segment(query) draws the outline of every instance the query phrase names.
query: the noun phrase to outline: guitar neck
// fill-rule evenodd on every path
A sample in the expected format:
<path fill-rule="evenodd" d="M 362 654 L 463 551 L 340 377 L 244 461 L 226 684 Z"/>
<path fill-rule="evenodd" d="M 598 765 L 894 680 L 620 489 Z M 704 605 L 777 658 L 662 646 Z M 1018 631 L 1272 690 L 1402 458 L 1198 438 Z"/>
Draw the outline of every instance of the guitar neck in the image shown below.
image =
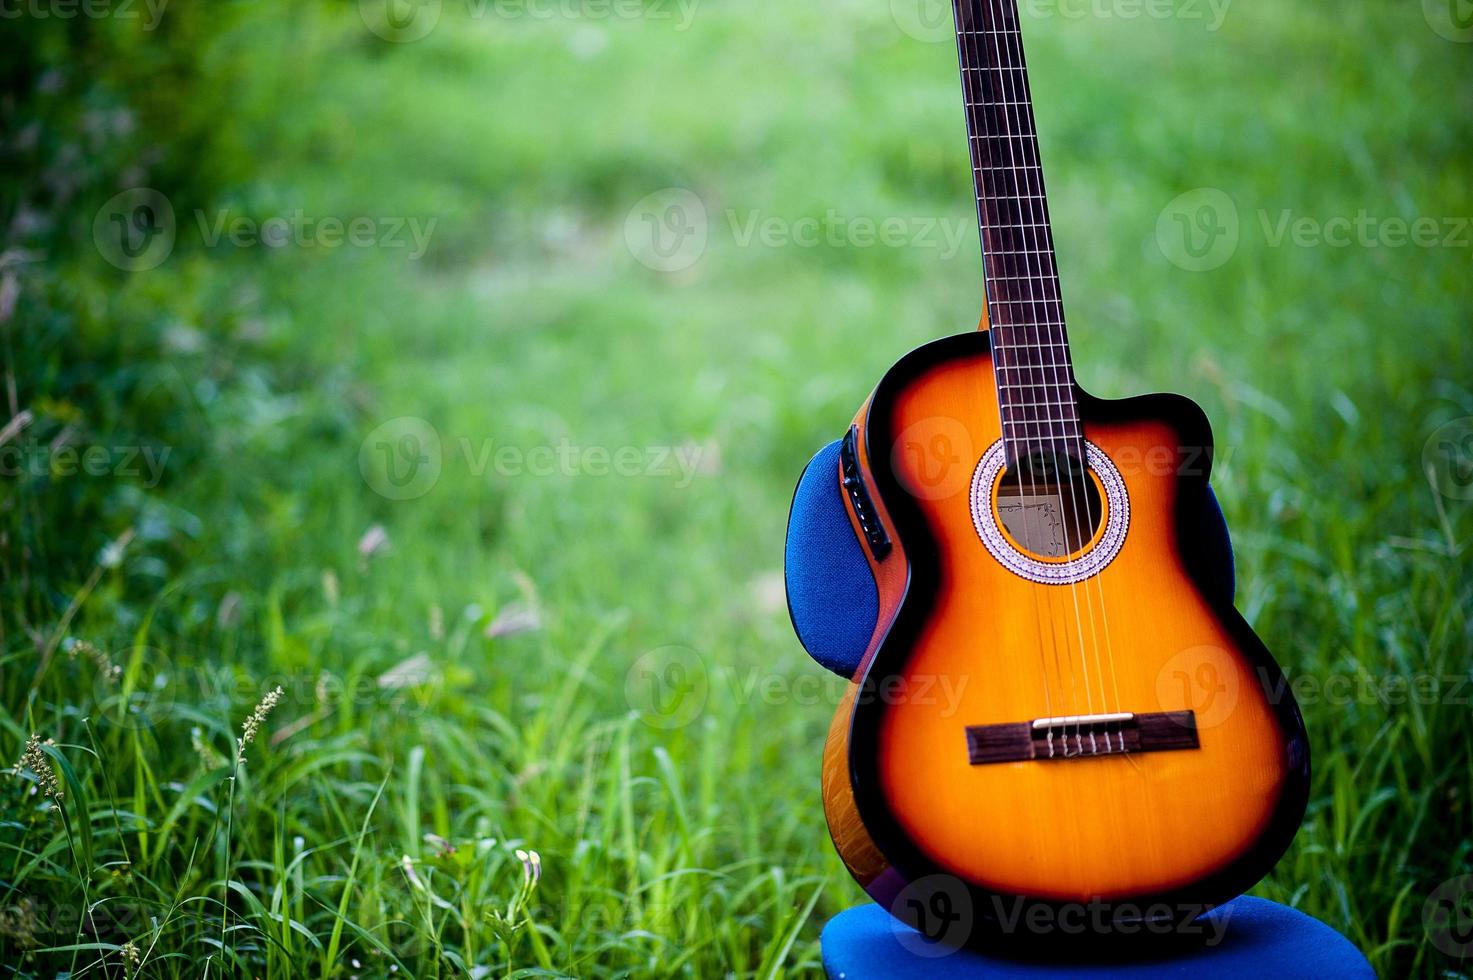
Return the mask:
<path fill-rule="evenodd" d="M 1004 438 L 1012 460 L 1034 453 L 1067 451 L 1076 456 L 1081 433 L 1051 229 L 1016 0 L 953 0 L 958 52 L 983 253 L 986 290 Z"/>

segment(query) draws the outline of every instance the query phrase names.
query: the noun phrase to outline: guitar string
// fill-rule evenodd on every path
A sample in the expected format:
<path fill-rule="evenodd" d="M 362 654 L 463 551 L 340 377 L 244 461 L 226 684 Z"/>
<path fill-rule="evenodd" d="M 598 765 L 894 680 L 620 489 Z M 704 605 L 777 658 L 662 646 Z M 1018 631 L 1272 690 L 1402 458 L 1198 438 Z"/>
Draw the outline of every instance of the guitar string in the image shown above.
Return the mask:
<path fill-rule="evenodd" d="M 1088 473 L 1078 474 L 1068 463 L 1074 449 L 1082 466 L 1088 466 L 1081 428 L 1077 446 L 1072 445 L 1063 407 L 1076 404 L 1063 334 L 1056 336 L 1064 321 L 1045 192 L 1036 129 L 1025 110 L 1031 106 L 1022 41 L 1014 0 L 1001 0 L 994 7 L 1001 46 L 1009 46 L 1008 71 L 1013 84 L 1005 102 L 1011 106 L 1020 144 L 1025 150 L 1032 145 L 1032 159 L 1024 155 L 1024 169 L 1019 175 L 1019 199 L 1029 201 L 1027 220 L 1019 225 L 1019 242 L 1025 247 L 1033 327 L 1038 373 L 1042 381 L 1050 449 L 1065 462 L 1067 472 L 1059 482 L 1069 497 L 1074 534 L 1080 548 L 1087 544 L 1079 507 L 1081 492 L 1088 493 L 1076 480 L 1088 481 Z M 1079 548 L 1068 548 L 1063 566 L 1068 574 L 1087 677 L 1089 648 L 1093 648 L 1096 678 L 1104 707 L 1108 705 L 1097 625 L 1087 584 L 1082 590 L 1090 623 L 1090 641 L 1085 643 L 1083 619 L 1079 612 L 1078 558 L 1072 557 Z M 1091 754 L 1098 754 L 1099 746 L 1093 726 L 1089 733 Z M 1066 351 L 1063 366 L 1055 362 L 1059 349 Z M 1058 435 L 1055 429 L 1054 406 L 1059 406 Z M 1043 302 L 1044 316 L 1038 316 L 1038 300 Z M 1048 243 L 1039 242 L 1041 228 Z M 1082 739 L 1076 745 L 1081 754 L 1084 750 Z M 1076 410 L 1074 426 L 1081 427 Z M 1061 523 L 1069 519 L 1061 512 Z M 1041 346 L 1046 337 L 1049 347 Z M 1042 356 L 1046 348 L 1051 356 Z"/>
<path fill-rule="evenodd" d="M 1037 302 L 1030 302 L 1034 326 L 1034 343 L 1050 342 L 1049 348 L 1034 346 L 1031 351 L 1038 362 L 1037 375 L 1045 383 L 1041 388 L 1051 448 L 1058 450 L 1053 405 L 1058 404 L 1060 424 L 1058 431 L 1064 433 L 1064 463 L 1070 504 L 1074 520 L 1075 539 L 1081 548 L 1086 547 L 1075 488 L 1075 470 L 1069 463 L 1069 423 L 1065 423 L 1065 405 L 1074 405 L 1074 423 L 1081 474 L 1087 483 L 1089 462 L 1084 445 L 1084 424 L 1074 392 L 1064 329 L 1064 294 L 1058 275 L 1058 260 L 1053 252 L 1053 237 L 1043 179 L 1043 161 L 1037 141 L 1037 125 L 1029 112 L 1026 121 L 1034 123 L 1025 127 L 1025 109 L 1031 109 L 1033 94 L 1028 86 L 1021 26 L 1016 23 L 1016 0 L 994 0 L 990 5 L 999 34 L 994 34 L 994 46 L 999 52 L 1000 71 L 1012 76 L 1012 91 L 1000 90 L 1004 103 L 1012 103 L 1012 111 L 1021 139 L 1016 140 L 1024 153 L 1024 165 L 1033 164 L 1033 176 L 1037 183 L 1037 194 L 1028 180 L 1028 169 L 1012 168 L 1013 192 L 1019 203 L 1016 242 L 1024 251 L 1024 265 L 1030 279 L 1026 280 L 1030 299 L 1043 298 L 1045 315 L 1039 318 Z M 1093 716 L 1093 695 L 1089 683 L 1089 659 L 1084 642 L 1084 625 L 1078 605 L 1077 559 L 1067 558 L 1064 564 L 1069 577 L 1069 594 L 1074 602 L 1075 625 L 1080 636 L 1080 659 Z M 1090 634 L 1094 641 L 1094 661 L 1100 669 L 1099 642 L 1088 585 L 1083 596 L 1090 614 Z M 1009 29 L 1014 58 L 1011 66 L 1003 64 L 1001 29 Z M 1084 755 L 1084 743 L 1078 723 L 1074 728 L 1078 755 Z M 1059 382 L 1058 351 L 1064 351 L 1064 383 Z M 1090 730 L 1090 754 L 1099 752 L 1092 724 Z M 1030 367 L 1026 392 L 1033 396 L 1034 369 Z M 1103 678 L 1099 678 L 1102 707 L 1106 705 Z M 1027 160 L 1028 142 L 1033 139 L 1033 159 Z M 1009 108 L 1003 107 L 1003 121 L 1010 125 Z M 1065 534 L 1065 551 L 1071 557 L 1074 553 Z M 1047 240 L 1047 249 L 1040 248 L 1040 236 Z M 1078 837 L 1074 837 L 1078 868 Z M 1112 820 L 1107 811 L 1103 817 L 1107 824 Z M 1048 276 L 1052 276 L 1052 294 L 1049 289 Z M 1010 154 L 1015 140 L 1008 139 Z M 1008 9 L 1013 12 L 1013 22 L 1009 22 Z M 1029 214 L 1024 218 L 1024 199 Z M 1024 91 L 1024 97 L 1019 97 L 1019 87 Z M 1023 83 L 1015 84 L 1020 74 Z M 1043 228 L 1043 236 L 1038 235 L 1038 228 Z M 1037 413 L 1036 407 L 1027 414 Z M 1036 395 L 1030 401 L 1040 401 Z"/>
<path fill-rule="evenodd" d="M 1050 262 L 1058 312 L 1053 320 L 1061 334 L 1059 341 L 1063 346 L 1071 396 L 1074 391 L 1071 353 L 1068 348 L 1061 283 L 1058 274 L 1057 259 L 1048 202 L 1045 194 L 1040 151 L 1038 159 L 1039 202 L 1043 213 L 1042 230 L 1047 239 L 1047 249 L 1042 253 Z M 1100 622 L 1103 627 L 1105 653 L 1116 712 L 1123 710 L 1108 613 L 1108 603 L 1103 586 L 1102 570 L 1097 570 L 1085 588 L 1091 621 L 1091 629 L 1095 636 L 1097 658 L 1099 653 L 1099 640 L 1094 619 L 1094 602 L 1088 593 L 1091 583 L 1099 600 Z M 1087 450 L 1084 438 L 1082 415 L 1075 399 L 1081 469 L 1080 477 L 1085 498 L 1085 514 L 1088 515 L 1089 468 Z M 1024 94 L 1022 102 L 1032 111 L 1031 79 L 1024 69 L 1020 74 Z M 1023 67 L 1026 61 L 1020 22 L 1015 24 L 1019 67 Z M 1106 495 L 1102 493 L 1099 519 L 1103 522 L 1108 519 Z M 1076 534 L 1085 542 L 1078 509 L 1075 508 Z M 1123 726 L 1119 733 L 1119 749 L 1124 752 L 1125 736 Z M 1011 0 L 1002 0 L 1012 8 L 1014 19 L 1018 20 L 1016 4 Z M 1108 708 L 1108 698 L 1104 692 L 1102 675 L 1102 697 Z M 1036 147 L 1037 129 L 1035 118 L 1033 131 Z M 1101 674 L 1106 673 L 1102 665 Z M 1094 537 L 1092 528 L 1090 540 Z"/>
<path fill-rule="evenodd" d="M 1057 315 L 1036 320 L 1036 330 L 1049 329 L 1047 349 L 1065 351 L 1063 367 L 1053 366 L 1054 375 L 1051 385 L 1061 395 L 1067 390 L 1068 398 L 1060 397 L 1053 401 L 1062 409 L 1070 404 L 1076 404 L 1066 342 L 1064 336 L 1054 337 L 1052 331 L 1064 329 L 1063 308 L 1052 238 L 1051 221 L 1044 189 L 1041 164 L 1035 144 L 1035 155 L 1031 169 L 1037 176 L 1037 193 L 1024 184 L 1025 199 L 1040 202 L 1030 206 L 1036 220 L 1029 222 L 1034 247 L 1030 253 L 1037 256 L 1038 279 L 1046 309 L 1049 303 L 1057 308 Z M 1091 575 L 1095 595 L 1091 595 L 1089 583 L 1083 586 L 1102 702 L 1108 707 L 1110 699 L 1105 683 L 1107 676 L 1114 691 L 1117 711 L 1121 703 L 1106 601 L 1102 584 L 1097 575 Z M 1088 492 L 1090 481 L 1087 452 L 1081 428 L 1077 433 L 1079 472 L 1069 471 L 1070 502 L 1076 538 L 1082 547 L 1094 539 L 1094 525 L 1085 534 L 1088 515 Z M 1021 78 L 1022 98 L 1015 97 L 1007 100 L 1017 107 L 1020 131 L 1025 129 L 1025 109 L 1031 108 L 1031 82 L 1023 68 L 1025 58 L 1020 26 L 1016 21 L 1016 6 L 1005 1 L 1001 21 L 1017 52 L 1015 72 Z M 1079 558 L 1066 560 L 1066 568 L 1077 569 Z M 1032 132 L 1022 132 L 1022 136 L 1036 141 L 1036 126 Z M 1100 604 L 1100 614 L 1097 622 L 1094 608 L 1096 595 Z M 1101 624 L 1104 632 L 1104 655 L 1102 659 L 1100 642 Z M 1073 437 L 1067 434 L 1067 420 L 1063 426 L 1065 443 Z M 1098 752 L 1098 744 L 1091 733 L 1091 749 Z M 1124 748 L 1124 730 L 1119 733 L 1119 748 Z M 1010 22 L 1005 12 L 1011 7 L 1015 19 Z M 1048 241 L 1039 243 L 1039 228 Z M 1082 421 L 1076 414 L 1073 424 L 1082 427 Z M 1048 412 L 1051 431 L 1053 419 L 1051 407 Z M 1106 749 L 1112 748 L 1106 734 Z M 1060 370 L 1066 375 L 1061 379 L 1057 376 Z M 1048 295 L 1050 284 L 1054 295 Z"/>
<path fill-rule="evenodd" d="M 990 65 L 983 53 L 984 40 L 987 34 L 985 19 L 975 5 L 971 36 L 974 54 L 974 82 L 981 87 L 975 94 L 987 125 L 978 127 L 982 146 L 988 146 L 987 140 L 1007 141 L 1006 135 L 998 130 L 997 103 L 1005 101 L 998 61 Z M 1064 652 L 1068 647 L 1067 631 L 1061 641 L 1058 620 L 1051 600 L 1046 615 L 1041 606 L 1051 597 L 1036 588 L 1032 590 L 1037 616 L 1048 624 L 1048 641 L 1062 689 L 1065 663 L 1069 672 L 1067 704 L 1060 714 L 1076 716 L 1079 712 L 1079 682 L 1072 657 Z M 1019 350 L 1006 341 L 1015 327 L 1008 316 L 1009 301 L 1003 300 L 994 307 L 999 322 L 997 336 L 1002 372 L 1015 372 L 1022 369 Z M 991 236 L 997 244 L 996 265 L 1005 275 L 1014 272 L 1003 239 L 1006 195 L 984 194 L 984 198 L 990 196 L 993 211 L 1000 220 L 987 222 Z M 1017 428 L 1006 416 L 1011 411 L 1002 388 L 997 393 L 1004 438 L 1005 460 L 1007 447 L 1021 445 L 1025 457 L 1030 447 L 1026 434 L 1020 441 L 1015 435 Z M 1031 467 L 1027 467 L 1027 498 L 1037 498 L 1037 483 Z M 1022 509 L 1025 536 L 1032 537 L 1034 520 L 1024 502 Z M 1042 621 L 1037 635 L 1041 653 L 1046 641 Z M 1063 752 L 1066 757 L 1070 754 L 1068 734 L 1066 729 L 1063 733 Z M 1024 490 L 1021 470 L 1018 491 Z M 1048 727 L 1052 749 L 1053 725 Z M 984 93 L 991 91 L 993 98 L 986 99 Z M 1009 158 L 1013 148 L 1008 140 Z M 979 163 L 984 154 L 978 149 Z M 991 118 L 986 117 L 988 108 L 992 111 Z M 1025 462 L 1020 456 L 1017 464 Z M 985 188 L 986 176 L 981 181 Z M 1000 153 L 996 162 L 1001 163 Z M 1053 717 L 1051 704 L 1048 709 Z"/>
<path fill-rule="evenodd" d="M 1006 146 L 1008 158 L 1010 162 L 1007 173 L 1012 179 L 1012 188 L 1013 208 L 1015 219 L 1018 223 L 1022 222 L 1022 202 L 1019 193 L 1021 175 L 1017 167 L 1017 155 L 1015 151 L 1015 140 L 1008 132 L 1009 128 L 1006 107 L 994 105 L 992 115 L 993 129 L 1000 129 L 1004 132 L 998 132 L 999 142 Z M 995 59 L 995 84 L 993 89 L 994 103 L 1011 101 L 1007 94 L 1007 87 L 1004 80 L 1007 69 L 1003 61 L 997 34 L 994 30 L 992 37 Z M 1076 869 L 1081 868 L 1083 859 L 1079 845 L 1078 835 L 1063 834 L 1065 844 L 1071 844 L 1063 858 L 1064 862 L 1071 860 Z M 1074 780 L 1065 780 L 1064 785 L 1065 802 L 1069 805 L 1069 812 L 1078 812 L 1079 790 Z M 1033 395 L 1033 373 L 1030 367 L 1027 388 L 1019 389 L 998 389 L 999 403 L 1006 401 L 1006 393 L 1022 391 L 1029 396 L 1028 401 L 1038 401 Z M 1003 264 L 1013 266 L 1010 272 L 1015 275 L 1019 272 L 1032 272 L 1027 267 L 1027 254 L 1023 255 L 1024 261 L 1024 269 L 1017 269 L 1017 254 L 1007 255 L 1007 249 L 999 249 L 1009 261 Z M 986 17 L 987 23 L 976 25 L 981 29 L 996 26 L 995 8 L 989 3 Z M 1055 593 L 1051 590 L 1047 592 L 1049 599 L 1051 628 L 1056 625 L 1061 617 L 1053 614 Z M 1032 465 L 1028 467 L 1030 485 L 1030 496 L 1037 496 Z M 1015 289 L 1017 283 L 1028 281 L 1030 296 L 1033 291 L 1031 281 L 1015 278 L 1009 281 L 1008 291 Z M 1069 714 L 1078 715 L 1079 709 L 1077 704 L 1078 694 L 1076 686 Z M 1077 722 L 1075 726 L 1076 754 L 1082 750 L 1082 741 L 1079 736 L 1079 726 Z M 1081 661 L 1081 666 L 1085 673 L 1085 687 L 1087 698 L 1089 694 L 1087 663 Z M 1008 244 L 1005 234 L 999 229 L 995 236 L 1003 246 Z M 1072 655 L 1066 655 L 1070 665 L 1071 686 L 1075 678 Z M 1068 732 L 1067 723 L 1063 726 L 1066 758 L 1068 754 Z M 995 195 L 999 202 L 997 210 L 1002 211 L 1001 201 L 1005 200 L 1008 195 L 1004 194 Z M 1011 320 L 1011 311 L 1017 307 L 1011 305 L 1001 319 Z M 1003 154 L 999 152 L 995 154 L 997 163 L 1002 164 Z M 1003 170 L 983 172 L 1001 176 Z M 974 9 L 982 7 L 982 3 L 974 1 Z M 1035 587 L 1031 590 L 1036 594 L 1044 590 Z M 1016 328 L 1010 327 L 1009 334 L 1013 333 Z M 1025 449 L 1028 444 L 1026 438 L 1023 443 Z M 1057 639 L 1054 648 L 1058 649 Z M 1077 600 L 1075 606 L 1077 619 Z M 1082 628 L 1080 634 L 1082 645 Z M 982 41 L 978 41 L 979 49 Z"/>
<path fill-rule="evenodd" d="M 1018 159 L 1022 158 L 1026 168 L 1027 160 L 1025 134 L 1012 132 L 1022 129 L 1016 88 L 1009 82 L 1009 77 L 1017 72 L 1019 66 L 1009 65 L 1003 55 L 1003 37 L 1006 20 L 994 1 L 989 4 L 991 34 L 999 79 L 998 92 L 1000 104 L 999 121 L 1005 132 L 1005 141 L 1010 159 L 1009 174 L 1013 179 L 1014 212 L 1017 220 L 1013 230 L 1017 232 L 1018 244 L 1025 244 L 1031 230 L 1022 227 L 1025 223 L 1036 225 L 1038 217 L 1036 213 L 1035 195 L 1019 192 L 1031 190 L 1026 185 L 1026 169 L 1018 167 Z M 1088 655 L 1084 634 L 1083 619 L 1080 609 L 1077 583 L 1071 582 L 1069 586 L 1071 600 L 1074 610 L 1080 650 L 1080 669 L 1082 673 L 1088 714 L 1095 714 L 1090 674 Z M 1014 259 L 1021 253 L 1024 278 L 1015 281 L 1026 282 L 1029 295 L 1027 302 L 1034 315 L 1035 323 L 1039 322 L 1037 315 L 1037 295 L 1043 282 L 1041 276 L 1035 273 L 1033 266 L 1037 265 L 1041 272 L 1042 264 L 1041 259 L 1030 257 L 1030 249 L 1024 248 L 1020 252 L 1013 250 Z M 1048 383 L 1036 386 L 1034 382 L 1034 371 L 1042 378 L 1052 369 L 1029 364 L 1025 366 L 1028 372 L 1027 389 L 1022 389 L 1032 394 L 1036 387 L 1041 387 L 1045 393 L 1044 401 L 1049 431 L 1047 439 L 1049 451 L 1056 448 L 1053 432 L 1054 422 L 1052 408 L 1046 406 L 1055 399 L 1048 397 Z M 1074 735 L 1077 755 L 1083 754 L 1083 724 L 1076 719 Z M 1037 444 L 1040 458 L 1046 458 L 1048 454 L 1044 445 L 1044 438 L 1041 433 L 1033 442 Z M 1036 489 L 1030 464 L 1030 490 Z M 1012 104 L 1012 115 L 1018 117 L 1017 125 L 1010 116 L 1008 103 Z M 1012 326 L 1012 333 L 1022 332 L 1023 326 Z M 1062 395 L 1062 390 L 1054 383 L 1057 394 Z M 1021 301 L 1008 305 L 1015 307 L 1023 305 Z M 1028 213 L 1026 223 L 1023 211 L 1026 207 Z M 1094 745 L 1092 731 L 1090 744 Z M 1025 447 L 1029 443 L 1025 436 Z"/>
<path fill-rule="evenodd" d="M 984 288 L 995 339 L 1002 338 L 996 318 L 999 307 L 995 302 L 994 279 L 988 273 L 994 260 L 987 242 L 988 233 L 993 230 L 987 218 L 981 149 L 975 141 L 981 136 L 982 127 L 977 109 L 983 107 L 982 86 L 984 67 L 978 43 L 966 41 L 969 36 L 975 38 L 977 12 L 972 0 L 954 0 L 953 7 L 962 80 L 962 90 L 969 142 L 969 159 L 974 169 L 974 183 L 978 192 L 976 201 L 984 267 Z M 1053 616 L 1045 617 L 1037 590 L 1033 590 L 1033 601 L 1046 713 L 1055 715 L 1044 639 L 1045 618 L 1053 628 Z M 1051 646 L 1056 675 L 1062 692 L 1063 681 L 1058 639 L 1055 632 Z M 998 396 L 1000 432 L 1006 435 L 1006 421 L 1000 389 L 994 393 Z M 1051 725 L 1045 737 L 1049 758 L 1055 757 L 1054 732 Z M 994 344 L 994 374 L 998 369 L 996 362 L 1003 352 L 1001 344 Z M 1024 529 L 1029 532 L 1027 511 L 1024 507 Z M 979 402 L 983 401 L 980 380 L 977 385 Z M 992 490 L 988 487 L 990 507 Z"/>

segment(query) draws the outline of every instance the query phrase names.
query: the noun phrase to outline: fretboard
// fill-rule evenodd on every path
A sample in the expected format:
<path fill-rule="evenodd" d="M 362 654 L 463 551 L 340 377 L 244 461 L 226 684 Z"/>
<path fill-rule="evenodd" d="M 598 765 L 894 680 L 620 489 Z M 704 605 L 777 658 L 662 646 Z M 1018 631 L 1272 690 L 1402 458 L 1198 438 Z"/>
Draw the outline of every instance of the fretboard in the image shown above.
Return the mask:
<path fill-rule="evenodd" d="M 1068 451 L 1077 458 L 1081 433 L 1058 277 L 1016 0 L 953 0 L 963 89 L 982 242 L 987 299 L 1004 439 L 1010 461 L 1037 452 Z"/>

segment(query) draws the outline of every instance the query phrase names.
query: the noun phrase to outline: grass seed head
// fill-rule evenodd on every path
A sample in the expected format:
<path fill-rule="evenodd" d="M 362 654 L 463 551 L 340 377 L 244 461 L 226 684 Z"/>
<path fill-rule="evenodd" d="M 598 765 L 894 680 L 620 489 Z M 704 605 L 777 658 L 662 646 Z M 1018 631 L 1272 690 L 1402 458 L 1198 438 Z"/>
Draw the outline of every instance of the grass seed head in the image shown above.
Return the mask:
<path fill-rule="evenodd" d="M 93 663 L 100 677 L 112 684 L 119 682 L 123 672 L 122 666 L 115 663 L 107 653 L 86 640 L 71 640 L 66 648 L 70 659 L 75 660 L 80 656 L 84 656 Z"/>
<path fill-rule="evenodd" d="M 284 695 L 284 689 L 280 686 L 266 694 L 243 724 L 241 737 L 238 741 L 238 755 L 241 763 L 245 763 L 245 748 L 255 740 L 262 726 L 273 709 L 277 706 Z"/>
<path fill-rule="evenodd" d="M 17 775 L 28 770 L 36 776 L 42 793 L 48 800 L 59 801 L 63 795 L 60 780 L 50 762 L 42 750 L 42 745 L 54 746 L 54 741 L 50 739 L 43 741 L 34 732 L 27 741 L 24 750 L 12 772 Z"/>

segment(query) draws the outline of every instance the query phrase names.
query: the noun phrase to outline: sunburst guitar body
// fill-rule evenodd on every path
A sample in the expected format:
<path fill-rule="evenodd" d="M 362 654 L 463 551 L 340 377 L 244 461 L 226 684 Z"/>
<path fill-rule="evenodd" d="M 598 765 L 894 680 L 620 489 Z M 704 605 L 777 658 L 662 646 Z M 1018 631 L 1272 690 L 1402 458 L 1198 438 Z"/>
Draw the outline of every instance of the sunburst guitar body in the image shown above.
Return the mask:
<path fill-rule="evenodd" d="M 1174 394 L 1103 402 L 1080 389 L 1070 361 L 1017 18 L 1012 0 L 956 0 L 958 42 L 984 254 L 987 306 L 981 330 L 934 342 L 909 354 L 886 375 L 856 418 L 832 474 L 879 591 L 879 615 L 867 650 L 832 724 L 824 758 L 824 798 L 831 835 L 848 869 L 876 900 L 927 934 L 1053 927 L 1067 934 L 1071 915 L 1089 931 L 1185 921 L 1253 886 L 1291 843 L 1306 804 L 1310 754 L 1302 720 L 1279 667 L 1229 599 L 1209 585 L 1213 570 L 1201 518 L 1212 460 L 1212 436 L 1202 411 Z"/>

